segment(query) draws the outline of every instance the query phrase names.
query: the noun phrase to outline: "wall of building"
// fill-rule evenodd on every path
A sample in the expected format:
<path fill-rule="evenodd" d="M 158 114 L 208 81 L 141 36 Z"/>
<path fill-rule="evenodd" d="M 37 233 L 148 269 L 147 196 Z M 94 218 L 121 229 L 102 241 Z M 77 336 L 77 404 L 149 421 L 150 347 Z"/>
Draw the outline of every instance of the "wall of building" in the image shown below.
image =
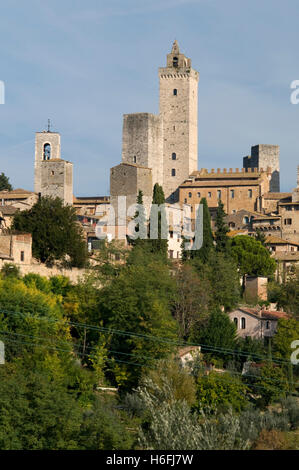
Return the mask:
<path fill-rule="evenodd" d="M 275 145 L 270 145 L 260 144 L 251 147 L 251 155 L 243 158 L 243 163 L 244 168 L 258 168 L 258 169 L 270 167 L 272 171 L 271 175 L 270 184 L 270 192 L 280 192 L 280 167 L 279 158 L 280 150 L 279 146 Z"/>
<path fill-rule="evenodd" d="M 210 173 L 205 169 L 203 169 L 193 174 L 189 179 L 179 187 L 179 199 L 181 204 L 191 204 L 193 216 L 195 213 L 195 205 L 200 203 L 201 198 L 205 197 L 210 208 L 217 208 L 219 197 L 224 205 L 224 209 L 227 214 L 233 214 L 243 209 L 253 212 L 261 209 L 261 195 L 269 190 L 269 180 L 266 172 L 251 171 L 249 172 L 229 169 L 217 170 L 217 173 L 213 168 Z"/>
<path fill-rule="evenodd" d="M 134 114 L 126 114 L 123 118 L 123 134 L 122 157 L 122 162 L 146 167 L 152 169 L 152 176 L 153 184 L 158 183 L 163 187 L 163 126 L 161 117 L 148 113 L 136 113 Z"/>
<path fill-rule="evenodd" d="M 177 188 L 191 173 L 197 169 L 198 159 L 198 89 L 199 73 L 191 68 L 191 60 L 180 53 L 178 45 L 175 41 L 171 53 L 167 55 L 167 66 L 159 68 L 160 90 L 160 112 L 163 122 L 163 127 L 164 137 L 163 142 L 164 174 L 163 178 L 165 195 L 169 202 L 178 200 L 178 193 Z M 176 160 L 171 159 L 174 152 L 176 155 Z M 172 170 L 175 170 L 175 176 L 172 175 Z M 177 62 L 174 66 L 174 58 Z"/>

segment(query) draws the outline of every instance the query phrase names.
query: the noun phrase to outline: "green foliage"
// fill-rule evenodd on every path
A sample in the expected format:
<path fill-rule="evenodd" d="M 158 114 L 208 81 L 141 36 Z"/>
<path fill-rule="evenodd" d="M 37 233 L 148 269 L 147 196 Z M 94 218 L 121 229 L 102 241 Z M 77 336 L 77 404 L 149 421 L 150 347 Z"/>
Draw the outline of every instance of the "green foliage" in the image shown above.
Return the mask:
<path fill-rule="evenodd" d="M 196 386 L 197 388 L 196 394 L 197 398 L 196 410 L 202 410 L 209 409 L 215 411 L 227 411 L 231 408 L 236 411 L 240 412 L 248 403 L 246 395 L 247 389 L 246 387 L 239 378 L 228 373 L 219 374 L 219 373 L 212 372 L 208 375 L 201 375 L 198 377 Z"/>
<path fill-rule="evenodd" d="M 225 311 L 230 311 L 237 305 L 240 300 L 240 282 L 236 264 L 234 260 L 228 256 L 220 252 L 211 252 L 208 263 L 193 263 L 197 270 L 200 279 L 204 284 L 207 280 L 210 284 L 210 309 L 224 307 Z"/>
<path fill-rule="evenodd" d="M 164 391 L 157 387 L 154 393 L 149 392 L 149 386 L 141 387 L 138 391 L 139 397 L 142 402 L 145 410 L 146 420 L 144 421 L 139 434 L 139 442 L 143 449 L 160 450 L 223 450 L 244 449 L 248 448 L 249 444 L 248 440 L 241 437 L 239 418 L 230 411 L 225 415 L 221 415 L 216 418 L 208 413 L 192 414 L 185 400 L 177 400 L 167 392 L 171 387 L 167 380 L 163 385 Z M 166 391 L 167 400 L 160 399 L 165 395 Z"/>
<path fill-rule="evenodd" d="M 289 385 L 286 377 L 281 367 L 275 366 L 270 362 L 268 362 L 258 369 L 254 368 L 250 368 L 248 372 L 244 377 L 245 380 L 252 392 L 256 395 L 257 399 L 256 402 L 259 407 L 263 408 L 276 401 L 286 396 L 289 391 Z"/>
<path fill-rule="evenodd" d="M 209 353 L 211 357 L 222 358 L 227 362 L 233 357 L 230 353 L 212 351 L 216 348 L 226 349 L 227 351 L 235 349 L 236 339 L 236 328 L 233 322 L 231 322 L 227 314 L 214 310 L 212 313 L 207 324 L 197 331 L 194 331 L 190 338 L 192 342 L 202 344 L 202 353 Z"/>
<path fill-rule="evenodd" d="M 210 256 L 214 249 L 214 242 L 211 227 L 211 220 L 210 213 L 206 199 L 207 198 L 202 198 L 200 202 L 203 206 L 203 242 L 202 247 L 198 250 L 190 250 L 189 258 L 199 260 L 204 263 L 208 261 Z"/>
<path fill-rule="evenodd" d="M 10 183 L 9 180 L 9 178 L 2 172 L 0 175 L 0 191 L 6 190 L 11 191 L 13 190 L 13 188 Z"/>
<path fill-rule="evenodd" d="M 166 216 L 165 207 L 163 207 L 165 203 L 165 198 L 164 194 L 163 189 L 157 182 L 153 189 L 153 195 L 152 204 L 159 205 L 157 206 L 162 206 L 161 210 L 158 213 L 158 230 L 157 239 L 150 239 L 149 241 L 150 247 L 150 251 L 155 254 L 159 254 L 162 259 L 167 259 L 168 253 L 168 238 L 162 238 L 164 234 L 162 233 L 163 219 L 166 223 Z M 154 218 L 151 214 L 151 219 Z"/>
<path fill-rule="evenodd" d="M 82 407 L 82 403 L 79 398 L 81 392 L 69 383 L 59 380 L 44 373 L 34 371 L 16 363 L 12 363 L 0 367 L 0 449 L 5 450 L 63 450 L 85 449 L 100 450 L 129 449 L 132 444 L 132 437 L 125 429 L 118 414 L 113 410 L 110 404 L 104 402 L 98 398 L 94 398 L 87 407 Z M 73 371 L 76 375 L 81 374 L 80 370 Z"/>
<path fill-rule="evenodd" d="M 294 341 L 299 339 L 299 325 L 298 321 L 292 318 L 287 319 L 282 317 L 278 322 L 277 331 L 273 339 L 273 345 L 275 353 L 275 356 L 280 357 L 289 361 L 291 357 L 292 352 L 295 350 L 291 348 L 291 343 Z"/>
<path fill-rule="evenodd" d="M 84 267 L 87 260 L 87 251 L 86 244 L 83 238 L 82 230 L 77 220 L 75 209 L 70 206 L 64 206 L 62 200 L 58 198 L 42 197 L 38 201 L 30 210 L 19 212 L 15 214 L 12 228 L 18 231 L 32 233 L 32 242 L 33 256 L 43 262 L 52 263 L 56 260 L 61 260 L 67 263 L 69 262 L 71 266 Z"/>
<path fill-rule="evenodd" d="M 156 398 L 170 402 L 173 400 L 183 400 L 190 406 L 194 404 L 196 400 L 196 391 L 194 379 L 188 370 L 184 369 L 178 362 L 171 358 L 157 361 L 155 368 L 148 371 L 141 382 L 141 388 L 146 387 L 148 392 L 154 396 L 158 391 Z"/>
<path fill-rule="evenodd" d="M 265 276 L 265 277 L 273 275 L 276 268 L 275 260 L 271 258 L 270 251 L 254 238 L 247 235 L 238 235 L 232 239 L 231 246 L 231 253 L 238 265 L 239 271 L 242 276 L 246 275 L 255 276 Z"/>
<path fill-rule="evenodd" d="M 153 366 L 156 359 L 164 357 L 173 349 L 172 345 L 164 340 L 176 340 L 177 326 L 170 312 L 170 306 L 174 293 L 174 282 L 166 265 L 162 262 L 149 260 L 147 264 L 129 265 L 108 285 L 102 289 L 99 308 L 101 312 L 105 327 L 132 332 L 143 336 L 137 337 L 113 334 L 109 344 L 109 349 L 117 352 L 112 355 L 114 359 L 131 363 L 133 365 L 122 364 L 114 364 L 113 369 L 114 378 L 119 385 L 128 387 L 135 386 L 140 376 L 142 367 L 134 365 L 134 363 Z M 165 339 L 162 341 L 149 339 L 142 335 L 152 335 Z"/>
<path fill-rule="evenodd" d="M 229 229 L 225 222 L 225 218 L 226 214 L 224 210 L 224 205 L 220 199 L 219 198 L 218 205 L 216 215 L 216 219 L 215 223 L 216 229 L 215 235 L 216 247 L 216 251 L 226 253 L 228 249 L 228 239 L 227 234 L 229 231 Z"/>
<path fill-rule="evenodd" d="M 143 194 L 141 190 L 139 190 L 136 202 L 138 206 L 133 219 L 138 220 L 138 224 L 137 222 L 135 229 L 136 234 L 134 235 L 139 238 L 129 238 L 129 243 L 134 246 L 146 247 L 148 244 L 147 236 L 148 238 L 148 232 L 146 220 L 145 211 L 143 204 Z"/>
<path fill-rule="evenodd" d="M 270 283 L 268 287 L 269 301 L 277 303 L 278 307 L 283 309 L 287 312 L 290 313 L 299 320 L 299 271 L 297 268 L 295 275 L 288 278 L 284 284 L 279 284 L 275 282 Z"/>
<path fill-rule="evenodd" d="M 13 263 L 5 263 L 3 267 L 1 269 L 1 274 L 2 278 L 14 278 L 19 279 L 21 276 L 20 272 L 20 268 Z"/>
<path fill-rule="evenodd" d="M 206 279 L 200 279 L 193 267 L 189 264 L 185 264 L 175 271 L 176 289 L 173 308 L 174 315 L 179 325 L 179 333 L 181 338 L 185 340 L 189 337 L 191 331 L 198 328 L 204 324 L 207 320 L 209 312 L 209 308 L 211 303 L 211 293 L 212 289 L 210 281 Z"/>

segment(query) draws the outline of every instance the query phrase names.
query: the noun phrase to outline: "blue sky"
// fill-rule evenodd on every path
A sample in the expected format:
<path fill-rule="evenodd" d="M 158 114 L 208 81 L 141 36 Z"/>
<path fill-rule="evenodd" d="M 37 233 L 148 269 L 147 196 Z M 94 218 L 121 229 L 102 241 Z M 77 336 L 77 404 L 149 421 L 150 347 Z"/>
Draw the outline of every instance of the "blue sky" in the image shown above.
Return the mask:
<path fill-rule="evenodd" d="M 49 2 L 38 0 L 11 0 L 1 3 L 0 28 L 0 79 L 6 84 L 6 105 L 0 105 L 0 170 L 8 175 L 14 187 L 33 189 L 34 145 L 34 133 L 46 129 L 48 117 L 53 123 L 53 129 L 61 132 L 62 146 L 62 157 L 74 163 L 74 191 L 76 195 L 109 195 L 109 169 L 121 161 L 122 114 L 134 112 L 158 112 L 158 67 L 164 65 L 174 39 L 178 40 L 182 52 L 192 59 L 192 66 L 200 72 L 199 93 L 199 168 L 242 167 L 242 156 L 249 155 L 251 144 L 276 144 L 281 146 L 281 190 L 287 191 L 296 186 L 296 168 L 299 163 L 299 105 L 290 105 L 290 83 L 299 78 L 298 44 L 299 40 L 299 6 L 296 0 L 123 0 L 53 0 Z"/>

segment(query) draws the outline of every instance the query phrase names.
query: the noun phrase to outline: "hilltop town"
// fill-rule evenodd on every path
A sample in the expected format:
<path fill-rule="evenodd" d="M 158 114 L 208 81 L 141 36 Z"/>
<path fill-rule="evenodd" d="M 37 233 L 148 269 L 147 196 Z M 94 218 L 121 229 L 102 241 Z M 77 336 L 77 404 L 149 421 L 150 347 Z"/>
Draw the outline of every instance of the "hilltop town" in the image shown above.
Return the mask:
<path fill-rule="evenodd" d="M 32 262 L 30 237 L 13 237 L 13 247 L 8 248 L 5 232 L 10 228 L 15 213 L 32 207 L 40 196 L 60 197 L 65 205 L 73 206 L 76 210 L 78 221 L 82 224 L 88 249 L 91 253 L 98 247 L 99 237 L 118 238 L 127 243 L 128 225 L 133 216 L 127 216 L 128 208 L 136 203 L 138 192 L 142 191 L 146 213 L 149 218 L 154 186 L 157 182 L 163 189 L 168 213 L 176 213 L 177 225 L 169 223 L 168 238 L 168 257 L 177 260 L 181 258 L 183 207 L 189 207 L 189 217 L 194 226 L 197 206 L 204 197 L 210 210 L 212 227 L 214 231 L 216 213 L 219 199 L 223 202 L 230 238 L 240 234 L 255 235 L 258 230 L 265 234 L 268 245 L 277 264 L 277 277 L 281 279 L 299 263 L 299 165 L 297 169 L 297 186 L 288 192 L 280 192 L 280 150 L 278 145 L 260 144 L 251 146 L 250 154 L 240 159 L 240 168 L 226 168 L 198 169 L 198 92 L 199 72 L 192 68 L 191 60 L 181 53 L 176 40 L 166 60 L 166 67 L 159 67 L 160 95 L 160 110 L 158 115 L 147 113 L 124 114 L 123 118 L 122 163 L 110 169 L 110 195 L 82 197 L 73 195 L 73 164 L 63 159 L 61 153 L 61 137 L 59 133 L 50 131 L 50 125 L 47 130 L 35 134 L 34 193 L 25 189 L 4 190 L 0 192 L 0 231 L 0 264 L 11 261 L 21 266 L 22 272 L 27 272 Z M 124 216 L 119 215 L 119 201 L 122 197 L 125 201 Z M 109 221 L 109 213 L 113 207 L 115 218 L 115 227 Z M 38 272 L 47 273 L 41 266 Z"/>

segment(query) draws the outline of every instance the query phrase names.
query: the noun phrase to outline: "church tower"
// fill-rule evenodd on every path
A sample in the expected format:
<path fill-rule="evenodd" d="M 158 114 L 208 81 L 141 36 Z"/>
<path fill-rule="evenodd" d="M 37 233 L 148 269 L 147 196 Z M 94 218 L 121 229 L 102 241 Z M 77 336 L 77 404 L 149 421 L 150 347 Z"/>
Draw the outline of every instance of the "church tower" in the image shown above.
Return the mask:
<path fill-rule="evenodd" d="M 198 89 L 199 73 L 191 68 L 191 60 L 180 52 L 177 41 L 174 41 L 171 52 L 167 56 L 167 65 L 163 68 L 159 68 L 160 90 L 160 113 L 163 123 L 163 186 L 166 198 L 168 202 L 174 202 L 178 200 L 178 186 L 187 179 L 192 172 L 197 170 L 198 148 Z"/>
<path fill-rule="evenodd" d="M 58 197 L 62 199 L 65 205 L 73 205 L 73 163 L 61 159 L 61 155 L 60 134 L 55 132 L 50 132 L 50 126 L 48 126 L 48 130 L 46 131 L 36 133 L 35 144 L 35 178 L 34 191 L 42 196 L 47 196 Z"/>

